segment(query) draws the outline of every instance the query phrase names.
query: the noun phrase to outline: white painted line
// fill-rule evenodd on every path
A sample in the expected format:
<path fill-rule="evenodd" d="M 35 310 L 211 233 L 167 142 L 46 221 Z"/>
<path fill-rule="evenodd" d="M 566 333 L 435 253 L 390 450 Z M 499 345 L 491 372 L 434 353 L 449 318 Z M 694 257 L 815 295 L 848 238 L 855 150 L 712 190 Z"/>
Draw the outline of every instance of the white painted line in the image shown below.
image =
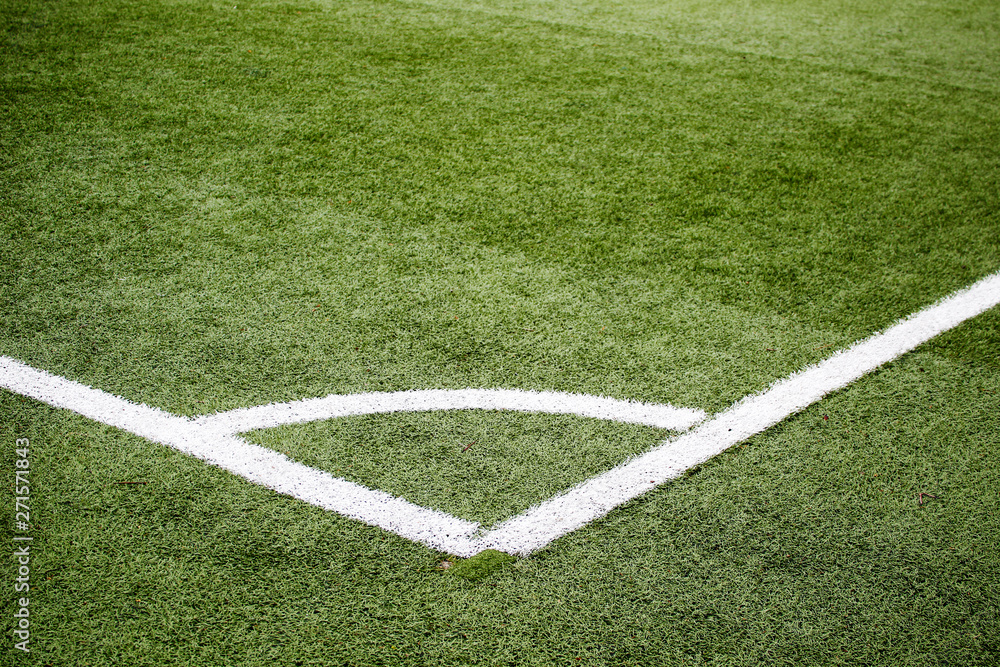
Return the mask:
<path fill-rule="evenodd" d="M 0 386 L 167 445 L 274 490 L 458 556 L 470 556 L 489 547 L 525 556 L 732 446 L 760 432 L 941 333 L 1000 303 L 1000 272 L 989 277 L 803 371 L 776 382 L 764 392 L 745 398 L 692 431 L 536 506 L 478 536 L 479 524 L 408 502 L 299 464 L 279 453 L 241 440 L 235 432 L 346 415 L 433 409 L 500 409 L 571 414 L 672 428 L 698 421 L 701 412 L 580 395 L 508 390 L 437 390 L 351 396 L 336 396 L 243 409 L 197 419 L 175 416 L 36 369 L 8 357 L 0 357 Z"/>
<path fill-rule="evenodd" d="M 675 407 L 668 404 L 654 404 L 620 400 L 589 395 L 504 389 L 464 389 L 460 390 L 425 390 L 337 395 L 240 409 L 198 418 L 195 422 L 218 433 L 233 434 L 252 430 L 340 417 L 401 412 L 480 409 L 485 410 L 505 410 L 535 413 L 566 414 L 650 426 L 672 430 L 685 430 L 707 416 L 702 410 Z"/>
<path fill-rule="evenodd" d="M 764 392 L 746 397 L 690 432 L 665 442 L 651 451 L 585 482 L 502 523 L 482 536 L 478 550 L 494 548 L 513 554 L 526 555 L 606 514 L 612 509 L 647 492 L 653 488 L 800 411 L 831 392 L 845 387 L 862 376 L 948 330 L 1000 303 L 1000 272 L 986 278 L 901 321 L 894 326 L 836 353 L 824 361 L 774 383 Z"/>
<path fill-rule="evenodd" d="M 298 463 L 275 451 L 206 429 L 190 419 L 178 416 L 141 404 L 136 404 L 99 390 L 33 368 L 11 358 L 0 356 L 0 386 L 58 407 L 65 408 L 188 454 L 278 492 L 381 528 L 444 551 L 468 550 L 468 537 L 479 529 L 479 524 L 460 519 L 439 511 L 419 506 L 381 491 L 373 490 Z"/>

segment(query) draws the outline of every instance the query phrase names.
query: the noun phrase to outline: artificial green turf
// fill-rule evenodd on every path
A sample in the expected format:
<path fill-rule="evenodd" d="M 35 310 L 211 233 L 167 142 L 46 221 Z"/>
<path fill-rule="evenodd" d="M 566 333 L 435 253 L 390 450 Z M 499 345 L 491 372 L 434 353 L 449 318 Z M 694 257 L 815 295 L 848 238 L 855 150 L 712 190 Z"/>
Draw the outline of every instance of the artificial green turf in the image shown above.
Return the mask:
<path fill-rule="evenodd" d="M 492 549 L 487 549 L 475 555 L 446 568 L 449 575 L 456 576 L 472 581 L 479 581 L 499 571 L 506 565 L 517 562 L 517 558 L 508 554 Z"/>
<path fill-rule="evenodd" d="M 995 368 L 1000 367 L 1000 356 L 997 352 L 1000 348 L 1000 311 L 994 309 L 985 313 L 973 321 L 951 330 L 933 341 L 930 346 L 955 359 L 976 365 Z"/>
<path fill-rule="evenodd" d="M 249 440 L 283 453 L 307 465 L 372 488 L 381 489 L 420 505 L 436 508 L 459 517 L 489 525 L 519 513 L 662 442 L 670 431 L 571 416 L 476 410 L 439 413 L 407 413 L 346 418 L 260 430 L 248 435 Z"/>
<path fill-rule="evenodd" d="M 757 56 L 734 60 L 709 49 L 645 37 L 403 5 L 334 4 L 228 6 L 148 3 L 142 6 L 93 4 L 22 10 L 10 21 L 4 83 L 5 275 L 6 353 L 154 405 L 189 414 L 336 391 L 501 385 L 579 391 L 696 405 L 714 411 L 998 266 L 997 111 L 990 94 Z"/>
<path fill-rule="evenodd" d="M 0 354 L 184 416 L 333 393 L 433 388 L 504 387 L 580 392 L 718 410 L 1000 267 L 1000 64 L 997 9 L 990 3 L 642 2 L 257 2 L 0 2 Z M 596 523 L 476 582 L 437 569 L 446 555 L 263 489 L 155 444 L 0 390 L 0 438 L 32 440 L 36 649 L 21 664 L 132 665 L 780 664 L 991 665 L 1000 660 L 997 317 L 994 310 Z M 280 429 L 253 435 L 335 472 L 345 446 L 371 444 L 358 480 L 489 522 L 647 446 L 647 429 L 592 429 L 587 419 L 463 416 L 383 416 Z M 445 457 L 438 480 L 420 478 L 418 461 L 452 444 L 452 435 L 477 438 L 465 459 Z M 438 481 L 459 478 L 464 466 L 513 472 L 502 494 L 490 494 L 495 477 L 462 476 L 463 496 L 441 496 Z M 566 444 L 582 441 L 588 453 L 551 477 L 523 457 L 566 462 Z M 481 452 L 479 433 L 503 435 Z"/>
<path fill-rule="evenodd" d="M 563 0 L 559 2 L 528 2 L 521 0 L 430 0 L 421 3 L 586 28 L 595 26 L 616 32 L 652 36 L 661 40 L 717 50 L 722 58 L 753 54 L 884 76 L 901 77 L 997 93 L 997 63 L 1000 58 L 1000 10 L 991 0 L 961 0 L 945 3 L 899 0 L 891 2 L 868 2 L 861 0 L 758 0 L 754 2 L 733 2 L 729 0 L 633 0 L 613 3 L 600 0 Z"/>
<path fill-rule="evenodd" d="M 474 583 L 438 570 L 440 556 L 424 547 L 256 487 L 170 450 L 67 413 L 3 393 L 4 431 L 31 437 L 37 508 L 37 615 L 39 664 L 372 664 L 557 664 L 580 657 L 594 665 L 786 662 L 801 664 L 993 664 L 997 658 L 998 514 L 996 451 L 1000 385 L 996 374 L 924 351 L 914 354 L 700 468 L 536 554 Z M 123 479 L 149 481 L 144 487 L 115 485 Z"/>

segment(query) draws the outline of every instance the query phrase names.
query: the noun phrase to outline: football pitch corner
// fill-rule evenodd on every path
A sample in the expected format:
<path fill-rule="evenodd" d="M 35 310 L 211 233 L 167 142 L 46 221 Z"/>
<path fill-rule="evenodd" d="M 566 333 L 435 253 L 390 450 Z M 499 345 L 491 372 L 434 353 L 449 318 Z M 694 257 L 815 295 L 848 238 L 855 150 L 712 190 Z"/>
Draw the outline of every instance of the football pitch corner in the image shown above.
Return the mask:
<path fill-rule="evenodd" d="M 246 408 L 195 418 L 178 416 L 39 370 L 8 357 L 0 357 L 0 386 L 173 448 L 267 488 L 465 559 L 493 551 L 523 557 L 570 533 L 779 422 L 890 361 L 1000 303 L 1000 276 L 999 272 L 953 294 L 889 327 L 773 384 L 763 392 L 743 398 L 725 410 L 708 418 L 699 410 L 572 394 L 486 389 L 436 390 L 340 395 Z M 477 409 L 562 414 L 653 426 L 681 432 L 649 450 L 489 528 L 299 463 L 282 453 L 246 441 L 239 434 L 250 430 L 359 415 Z M 466 565 L 471 573 L 479 566 Z"/>

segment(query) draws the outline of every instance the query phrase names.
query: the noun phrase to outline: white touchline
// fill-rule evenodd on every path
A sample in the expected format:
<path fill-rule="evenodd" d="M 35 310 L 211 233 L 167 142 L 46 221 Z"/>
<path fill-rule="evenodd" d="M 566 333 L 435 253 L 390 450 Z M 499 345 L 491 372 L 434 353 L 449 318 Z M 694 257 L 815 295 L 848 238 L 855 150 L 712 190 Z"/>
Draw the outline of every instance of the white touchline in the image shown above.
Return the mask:
<path fill-rule="evenodd" d="M 293 461 L 280 453 L 242 440 L 235 434 L 254 429 L 361 414 L 450 409 L 487 409 L 568 414 L 682 430 L 704 419 L 703 411 L 574 394 L 483 389 L 437 390 L 333 396 L 236 410 L 194 419 L 173 415 L 33 368 L 11 358 L 0 356 L 0 386 L 182 451 L 268 488 L 464 558 L 489 548 L 526 556 L 734 445 L 762 431 L 917 346 L 1000 303 L 1000 273 L 996 273 L 818 363 L 772 384 L 767 390 L 747 397 L 686 433 L 665 441 L 650 451 L 578 485 L 482 533 L 479 525 L 348 481 Z"/>
<path fill-rule="evenodd" d="M 236 410 L 193 419 L 174 415 L 33 368 L 9 357 L 0 357 L 0 386 L 113 426 L 176 449 L 241 476 L 254 483 L 456 555 L 475 553 L 473 536 L 481 525 L 383 493 L 295 462 L 279 452 L 247 442 L 234 434 L 255 429 L 354 415 L 410 411 L 472 409 L 500 409 L 575 415 L 682 430 L 705 418 L 704 411 L 575 394 L 513 390 L 437 390 L 333 396 Z"/>
<path fill-rule="evenodd" d="M 255 483 L 315 505 L 385 529 L 412 540 L 445 549 L 454 543 L 465 544 L 458 538 L 470 535 L 479 529 L 479 524 L 460 519 L 348 481 L 298 463 L 280 453 L 201 426 L 191 419 L 174 415 L 145 405 L 132 403 L 114 395 L 38 370 L 7 357 L 0 357 L 0 386 L 58 407 L 69 409 L 85 416 L 171 447 L 241 476 Z"/>

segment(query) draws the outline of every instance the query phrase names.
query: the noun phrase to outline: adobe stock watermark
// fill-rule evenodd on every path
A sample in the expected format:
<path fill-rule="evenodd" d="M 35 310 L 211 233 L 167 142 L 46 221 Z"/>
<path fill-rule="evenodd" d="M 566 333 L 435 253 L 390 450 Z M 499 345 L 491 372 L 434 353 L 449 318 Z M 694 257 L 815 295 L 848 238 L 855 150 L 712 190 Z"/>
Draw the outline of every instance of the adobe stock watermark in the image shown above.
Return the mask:
<path fill-rule="evenodd" d="M 17 567 L 17 575 L 14 582 L 15 599 L 14 612 L 14 649 L 29 653 L 30 630 L 29 609 L 30 600 L 28 596 L 30 589 L 30 544 L 33 539 L 30 533 L 30 485 L 29 440 L 22 438 L 15 441 L 15 450 L 16 456 L 14 472 L 15 478 L 15 515 L 14 519 L 13 554 Z"/>

